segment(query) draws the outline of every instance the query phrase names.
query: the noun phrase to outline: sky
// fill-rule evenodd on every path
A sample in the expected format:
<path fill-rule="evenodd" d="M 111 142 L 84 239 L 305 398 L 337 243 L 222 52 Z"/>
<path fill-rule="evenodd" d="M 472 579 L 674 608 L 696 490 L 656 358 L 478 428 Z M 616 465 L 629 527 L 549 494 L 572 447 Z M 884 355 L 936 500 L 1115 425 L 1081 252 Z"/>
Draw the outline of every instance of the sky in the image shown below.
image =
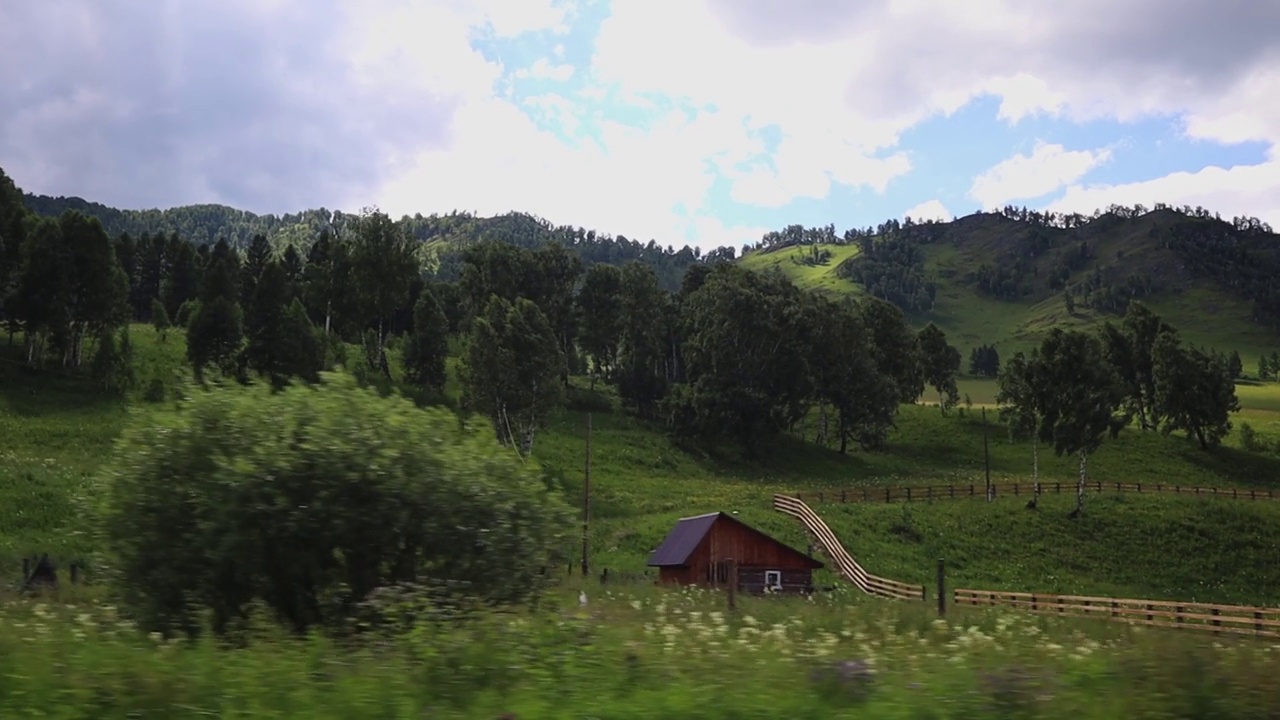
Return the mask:
<path fill-rule="evenodd" d="M 133 210 L 216 202 L 259 213 L 376 207 L 391 214 L 523 211 L 551 221 L 668 245 L 739 246 L 786 225 L 866 227 L 891 218 L 946 219 L 1008 204 L 1083 214 L 1113 204 L 1201 205 L 1226 217 L 1249 214 L 1280 228 L 1280 3 L 1267 0 L 956 0 L 44 0 L 4 3 L 0 11 L 0 167 L 29 193 L 75 196 Z"/>

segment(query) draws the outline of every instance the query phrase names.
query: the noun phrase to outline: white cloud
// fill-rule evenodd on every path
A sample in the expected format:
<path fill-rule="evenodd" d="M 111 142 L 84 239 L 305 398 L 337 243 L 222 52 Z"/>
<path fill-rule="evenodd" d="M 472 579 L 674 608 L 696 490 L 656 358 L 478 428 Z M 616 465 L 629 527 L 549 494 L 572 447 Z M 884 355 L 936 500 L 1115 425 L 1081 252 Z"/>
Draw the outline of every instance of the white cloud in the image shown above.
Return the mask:
<path fill-rule="evenodd" d="M 909 217 L 916 221 L 936 220 L 941 221 L 949 221 L 955 216 L 945 206 L 942 202 L 936 199 L 932 199 L 921 203 L 907 210 L 903 214 L 904 218 Z"/>
<path fill-rule="evenodd" d="M 539 58 L 533 65 L 527 68 L 522 68 L 513 73 L 516 77 L 553 80 L 559 82 L 566 82 L 574 75 L 575 69 L 571 64 L 553 64 L 545 58 Z"/>
<path fill-rule="evenodd" d="M 646 130 L 614 123 L 603 124 L 602 141 L 570 149 L 549 132 L 538 130 L 525 114 L 503 100 L 489 99 L 469 103 L 458 112 L 455 138 L 451 148 L 424 152 L 414 158 L 414 167 L 370 198 L 394 215 L 419 211 L 427 203 L 434 207 L 455 207 L 486 214 L 517 210 L 532 211 L 555 223 L 579 225 L 643 240 L 682 246 L 688 238 L 704 249 L 722 245 L 757 241 L 764 231 L 757 227 L 732 227 L 701 212 L 715 177 L 715 155 L 707 149 L 734 147 L 733 140 L 716 140 L 733 134 L 736 128 L 717 113 L 701 113 L 691 119 L 684 113 L 672 112 Z M 561 101 L 544 98 L 544 103 L 553 106 Z M 740 125 L 735 132 L 746 135 Z"/>
<path fill-rule="evenodd" d="M 773 171 L 757 170 L 735 178 L 734 197 L 776 206 L 794 198 L 826 193 L 830 181 L 881 187 L 892 174 L 880 163 L 850 164 L 848 147 L 865 156 L 895 144 L 901 132 L 930 115 L 951 113 L 975 97 L 991 94 L 1001 98 L 999 117 L 1011 122 L 1042 113 L 1078 120 L 1109 118 L 1124 121 L 1181 114 L 1192 137 L 1226 141 L 1253 139 L 1280 143 L 1280 3 L 1252 2 L 1203 3 L 1138 0 L 1119 6 L 1100 0 L 1055 5 L 1002 0 L 942 4 L 931 0 L 870 0 L 861 4 L 796 0 L 789 3 L 689 0 L 679 2 L 619 2 L 598 37 L 594 71 L 602 78 L 630 89 L 663 92 L 713 104 L 732 114 L 749 118 L 757 127 L 775 122 L 798 150 L 773 157 Z M 651 37 L 663 37 L 662 53 L 653 53 Z"/>
<path fill-rule="evenodd" d="M 1113 203 L 1126 206 L 1141 204 L 1149 208 L 1160 202 L 1175 206 L 1202 206 L 1225 217 L 1242 216 L 1256 217 L 1280 228 L 1280 160 L 1273 151 L 1271 160 L 1257 165 L 1228 168 L 1208 167 L 1194 173 L 1180 172 L 1142 182 L 1114 185 L 1070 186 L 1062 198 L 1050 204 L 1048 209 L 1057 212 L 1078 212 L 1084 214 Z"/>
<path fill-rule="evenodd" d="M 1110 158 L 1110 151 L 1106 149 L 1091 151 L 1068 151 L 1061 145 L 1038 142 L 1030 155 L 1017 154 L 999 163 L 975 178 L 968 196 L 980 202 L 985 209 L 999 208 L 1011 201 L 1040 198 L 1078 180 L 1091 170 Z"/>

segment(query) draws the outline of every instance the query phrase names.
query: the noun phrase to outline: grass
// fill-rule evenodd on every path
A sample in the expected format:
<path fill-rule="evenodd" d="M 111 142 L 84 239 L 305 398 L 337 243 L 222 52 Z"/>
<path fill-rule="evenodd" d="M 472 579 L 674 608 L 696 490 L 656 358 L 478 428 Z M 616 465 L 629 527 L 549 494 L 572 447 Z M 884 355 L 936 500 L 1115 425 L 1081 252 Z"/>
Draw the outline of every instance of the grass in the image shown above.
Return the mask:
<path fill-rule="evenodd" d="M 813 246 L 792 247 L 772 252 L 753 252 L 743 255 L 739 262 L 746 268 L 762 272 L 771 269 L 775 269 L 802 287 L 842 293 L 858 292 L 860 287 L 851 281 L 838 276 L 836 270 L 844 261 L 857 255 L 859 248 L 855 245 L 841 245 L 817 244 L 816 250 L 831 252 L 831 257 L 821 265 L 805 264 L 800 261 L 810 254 Z"/>
<path fill-rule="evenodd" d="M 811 503 L 853 555 L 872 573 L 903 581 L 935 586 L 934 565 L 945 558 L 949 585 L 961 588 L 1257 605 L 1274 604 L 1275 538 L 1280 536 L 1280 504 L 1162 495 L 1088 494 L 1084 517 L 1074 520 L 1067 517 L 1075 504 L 1074 487 L 1067 487 L 1061 495 L 1042 494 L 1035 512 L 1026 508 L 1027 497 L 1002 497 L 989 504 L 981 499 L 902 503 Z"/>
<path fill-rule="evenodd" d="M 1023 717 L 1109 720 L 1118 717 L 1256 718 L 1280 705 L 1280 644 L 1154 631 L 1113 623 L 975 609 L 954 609 L 945 621 L 934 618 L 925 604 L 892 603 L 840 592 L 814 600 L 742 597 L 736 612 L 726 612 L 722 593 L 574 585 L 563 589 L 539 610 L 485 615 L 458 625 L 423 625 L 393 640 L 341 644 L 319 637 L 291 639 L 263 629 L 246 649 L 226 650 L 204 642 L 193 646 L 147 638 L 102 604 L 8 602 L 1 608 L 0 713 L 6 717 L 115 718 L 275 717 L 340 718 L 776 718 L 922 718 Z M 575 607 L 580 588 L 590 596 L 586 607 Z"/>
<path fill-rule="evenodd" d="M 0 654 L 9 659 L 0 688 L 0 713 L 24 717 L 42 709 L 59 717 L 168 717 L 276 715 L 318 717 L 495 717 L 506 711 L 521 717 L 972 717 L 1008 701 L 1039 717 L 1186 716 L 1193 709 L 1233 718 L 1280 701 L 1276 651 L 1264 644 L 1137 630 L 1098 621 L 1036 618 L 1001 610 L 960 609 L 945 627 L 935 627 L 926 604 L 896 604 L 864 597 L 823 570 L 815 580 L 840 588 L 814 600 L 741 598 L 740 613 L 717 618 L 723 595 L 567 578 L 542 611 L 483 615 L 470 624 L 421 628 L 411 637 L 356 647 L 320 638 L 292 641 L 268 630 L 246 649 L 230 651 L 205 643 L 190 648 L 150 640 L 116 617 L 100 587 L 83 587 L 38 604 L 14 597 L 0 603 Z M 1271 538 L 1280 536 L 1280 509 L 1265 504 L 1152 496 L 1091 495 L 1084 520 L 1066 520 L 1070 496 L 1046 497 L 1034 514 L 1017 499 L 902 505 L 815 505 L 850 551 L 874 573 L 932 586 L 935 560 L 946 557 L 950 586 L 1228 602 L 1275 602 L 1266 592 L 1276 582 Z M 769 508 L 773 492 L 921 482 L 982 482 L 983 429 L 977 407 L 944 418 L 935 407 L 905 406 L 886 451 L 841 454 L 795 437 L 781 438 L 763 461 L 730 448 L 694 446 L 616 411 L 617 397 L 575 385 L 571 405 L 535 443 L 535 458 L 558 479 L 571 503 L 582 497 L 587 409 L 592 408 L 592 569 L 627 573 L 643 570 L 648 555 L 680 516 L 723 509 L 803 550 L 808 542 L 799 523 Z M 83 378 L 25 374 L 10 347 L 0 368 L 0 428 L 5 462 L 0 467 L 0 577 L 13 581 L 21 556 L 44 551 L 63 561 L 95 555 L 82 491 L 107 454 L 128 412 L 168 412 L 168 405 L 141 399 L 153 377 L 167 384 L 183 364 L 180 332 L 163 341 L 147 327 L 133 326 L 139 388 L 124 397 L 105 396 Z M 1183 439 L 1127 431 L 1090 458 L 1097 479 L 1225 486 L 1268 486 L 1280 472 L 1280 458 L 1228 448 L 1205 454 Z M 993 478 L 1027 478 L 1030 473 L 1029 445 L 1009 440 L 991 419 L 987 432 Z M 1280 411 L 1277 385 L 1241 385 L 1247 417 L 1265 433 Z M 812 676 L 833 661 L 868 660 L 877 671 L 864 688 L 857 676 L 831 685 Z M 1041 474 L 1067 482 L 1075 478 L 1075 462 L 1044 451 Z M 992 381 L 965 380 L 971 399 L 990 401 Z M 1045 704 L 1023 682 L 1051 684 L 1054 703 Z M 568 612 L 581 589 L 589 594 L 588 608 Z M 1032 679 L 1018 680 L 1015 668 L 1031 668 Z"/>

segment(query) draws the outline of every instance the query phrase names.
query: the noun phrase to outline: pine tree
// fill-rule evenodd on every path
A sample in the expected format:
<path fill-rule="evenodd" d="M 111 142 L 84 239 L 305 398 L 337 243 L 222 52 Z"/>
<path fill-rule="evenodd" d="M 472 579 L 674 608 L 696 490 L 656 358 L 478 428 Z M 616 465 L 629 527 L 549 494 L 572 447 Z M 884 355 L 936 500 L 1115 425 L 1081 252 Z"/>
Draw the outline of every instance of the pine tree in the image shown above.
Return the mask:
<path fill-rule="evenodd" d="M 431 290 L 424 289 L 415 305 L 413 319 L 413 330 L 406 339 L 403 354 L 403 359 L 406 379 L 410 384 L 439 393 L 443 392 L 446 376 L 445 362 L 448 352 L 448 320 Z"/>

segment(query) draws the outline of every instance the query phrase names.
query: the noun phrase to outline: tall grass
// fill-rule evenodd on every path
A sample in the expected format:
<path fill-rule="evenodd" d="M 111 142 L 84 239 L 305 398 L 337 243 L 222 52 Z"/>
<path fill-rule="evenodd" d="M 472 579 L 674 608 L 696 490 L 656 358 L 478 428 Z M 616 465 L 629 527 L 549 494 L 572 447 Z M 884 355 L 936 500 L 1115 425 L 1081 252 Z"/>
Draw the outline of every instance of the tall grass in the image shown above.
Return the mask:
<path fill-rule="evenodd" d="M 0 712 L 4 717 L 111 718 L 284 717 L 331 718 L 495 718 L 506 712 L 517 718 L 937 718 L 1010 717 L 1067 718 L 1168 717 L 1257 718 L 1280 704 L 1280 648 L 1250 639 L 1224 640 L 1104 623 L 975 610 L 936 620 L 923 604 L 896 604 L 835 594 L 817 599 L 741 598 L 737 612 L 726 612 L 721 593 L 640 588 L 599 592 L 588 586 L 588 604 L 576 607 L 576 587 L 537 611 L 482 615 L 465 623 L 419 626 L 403 637 L 340 642 L 317 636 L 294 640 L 264 629 L 246 649 L 160 641 L 139 634 L 107 606 L 7 603 L 0 612 Z"/>

